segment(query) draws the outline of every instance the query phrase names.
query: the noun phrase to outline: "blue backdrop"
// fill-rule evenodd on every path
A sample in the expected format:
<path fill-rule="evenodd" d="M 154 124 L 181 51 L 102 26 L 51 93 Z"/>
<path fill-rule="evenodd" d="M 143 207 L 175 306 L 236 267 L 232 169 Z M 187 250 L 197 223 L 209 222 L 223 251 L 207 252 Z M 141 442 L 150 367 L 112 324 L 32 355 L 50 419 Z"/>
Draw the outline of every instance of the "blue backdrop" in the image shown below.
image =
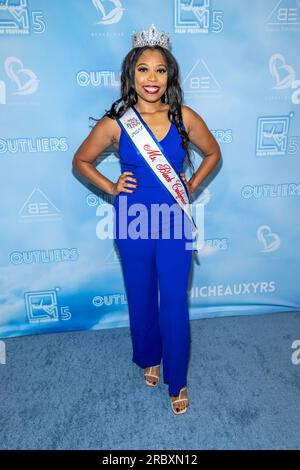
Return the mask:
<path fill-rule="evenodd" d="M 205 245 L 192 265 L 189 295 L 191 319 L 218 316 L 300 310 L 299 269 L 299 146 L 300 58 L 298 48 L 300 32 L 300 1 L 254 0 L 250 3 L 239 0 L 151 0 L 151 8 L 147 1 L 91 0 L 0 0 L 0 102 L 1 124 L 0 146 L 1 164 L 1 262 L 0 333 L 2 337 L 48 332 L 129 326 L 128 309 L 120 262 L 111 239 L 101 240 L 98 231 L 103 206 L 110 207 L 113 198 L 74 176 L 71 163 L 75 151 L 91 130 L 89 116 L 101 117 L 119 95 L 120 64 L 131 47 L 131 33 L 153 23 L 170 34 L 173 53 L 179 62 L 185 103 L 201 115 L 221 146 L 223 161 L 221 169 L 206 179 L 195 196 L 194 204 L 203 203 L 205 208 Z M 98 160 L 98 169 L 114 182 L 120 174 L 119 155 L 112 149 L 107 149 Z M 193 148 L 194 163 L 197 168 L 201 161 L 201 153 Z"/>

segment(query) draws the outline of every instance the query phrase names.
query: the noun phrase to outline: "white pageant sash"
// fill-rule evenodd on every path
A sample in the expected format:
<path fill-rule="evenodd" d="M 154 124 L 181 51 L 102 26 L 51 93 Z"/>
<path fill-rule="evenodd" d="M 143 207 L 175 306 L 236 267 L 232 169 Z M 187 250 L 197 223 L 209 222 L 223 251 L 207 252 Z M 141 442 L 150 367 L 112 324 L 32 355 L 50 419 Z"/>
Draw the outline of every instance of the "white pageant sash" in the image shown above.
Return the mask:
<path fill-rule="evenodd" d="M 199 231 L 192 216 L 188 195 L 184 184 L 164 154 L 162 148 L 152 132 L 146 128 L 147 124 L 143 122 L 137 111 L 132 105 L 119 120 L 135 146 L 139 155 L 143 158 L 153 171 L 157 177 L 171 194 L 175 200 L 186 214 L 192 223 L 192 231 L 195 247 L 192 251 L 198 251 L 197 244 L 198 236 L 200 240 Z"/>

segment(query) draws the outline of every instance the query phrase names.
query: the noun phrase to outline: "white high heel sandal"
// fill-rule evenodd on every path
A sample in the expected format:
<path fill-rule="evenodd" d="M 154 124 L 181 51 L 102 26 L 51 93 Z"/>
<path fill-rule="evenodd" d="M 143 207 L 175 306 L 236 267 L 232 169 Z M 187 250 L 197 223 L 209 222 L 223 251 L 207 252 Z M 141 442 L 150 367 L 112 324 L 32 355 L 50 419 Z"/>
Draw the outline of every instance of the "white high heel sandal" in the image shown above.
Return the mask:
<path fill-rule="evenodd" d="M 176 414 L 182 414 L 186 412 L 188 408 L 189 404 L 189 399 L 187 398 L 181 398 L 181 395 L 182 391 L 187 389 L 187 387 L 185 387 L 181 389 L 179 393 L 179 398 L 173 401 L 171 397 L 171 403 L 172 411 Z M 186 407 L 183 409 L 179 411 L 176 411 L 176 405 L 174 408 L 174 404 L 175 404 L 178 402 L 183 402 L 186 401 L 187 403 Z"/>
<path fill-rule="evenodd" d="M 155 375 L 151 373 L 153 368 L 156 367 L 160 367 L 160 364 L 156 366 L 151 366 L 149 372 L 144 374 L 144 377 L 147 385 L 153 387 L 157 386 L 157 385 L 159 381 L 159 376 Z M 147 380 L 148 378 L 149 377 L 155 378 L 156 382 L 155 384 L 151 383 L 154 381 L 151 381 L 151 382 Z"/>

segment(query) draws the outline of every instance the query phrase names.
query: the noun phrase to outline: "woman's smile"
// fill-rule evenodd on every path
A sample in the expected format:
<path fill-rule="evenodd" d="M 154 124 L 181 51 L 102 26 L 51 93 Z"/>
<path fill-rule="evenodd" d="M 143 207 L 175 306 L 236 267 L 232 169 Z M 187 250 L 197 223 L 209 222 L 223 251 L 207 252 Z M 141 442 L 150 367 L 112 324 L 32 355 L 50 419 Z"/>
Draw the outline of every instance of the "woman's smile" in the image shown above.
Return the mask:
<path fill-rule="evenodd" d="M 145 86 L 147 87 L 143 87 L 146 92 L 150 94 L 154 94 L 159 92 L 158 91 L 160 90 L 160 87 L 154 86 Z"/>

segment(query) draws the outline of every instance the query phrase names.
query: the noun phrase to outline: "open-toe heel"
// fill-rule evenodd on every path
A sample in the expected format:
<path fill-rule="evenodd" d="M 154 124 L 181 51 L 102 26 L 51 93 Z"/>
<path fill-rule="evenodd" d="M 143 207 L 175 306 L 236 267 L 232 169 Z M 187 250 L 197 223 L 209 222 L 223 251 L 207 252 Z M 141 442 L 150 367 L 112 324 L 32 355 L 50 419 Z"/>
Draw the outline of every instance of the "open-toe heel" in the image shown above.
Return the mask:
<path fill-rule="evenodd" d="M 159 375 L 158 375 L 153 374 L 152 368 L 153 369 L 161 366 L 159 365 L 156 366 L 151 366 L 149 372 L 145 372 L 144 375 L 145 380 L 147 385 L 153 387 L 157 386 L 157 385 L 159 381 Z M 147 368 L 148 370 L 148 367 Z"/>
<path fill-rule="evenodd" d="M 188 408 L 189 404 L 189 402 L 188 398 L 182 398 L 181 395 L 182 392 L 188 388 L 186 387 L 185 387 L 180 390 L 179 396 L 176 400 L 172 400 L 172 397 L 171 399 L 171 403 L 172 411 L 176 414 L 182 414 L 186 412 Z M 175 405 L 179 403 L 186 403 L 186 404 L 185 408 L 181 409 L 180 409 L 178 405 Z"/>

